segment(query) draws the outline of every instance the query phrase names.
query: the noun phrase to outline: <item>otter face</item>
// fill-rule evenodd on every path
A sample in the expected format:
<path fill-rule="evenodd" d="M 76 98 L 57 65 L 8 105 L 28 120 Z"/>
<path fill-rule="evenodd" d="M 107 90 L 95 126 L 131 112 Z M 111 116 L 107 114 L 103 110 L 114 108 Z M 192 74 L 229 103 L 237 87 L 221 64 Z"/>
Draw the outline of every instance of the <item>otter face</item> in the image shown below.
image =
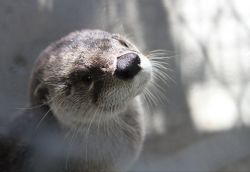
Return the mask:
<path fill-rule="evenodd" d="M 33 79 L 39 80 L 39 84 L 35 84 L 32 95 L 36 97 L 39 93 L 39 89 L 43 90 L 47 90 L 45 96 L 39 95 L 38 99 L 45 97 L 49 106 L 58 120 L 67 125 L 74 125 L 92 121 L 95 117 L 102 118 L 109 118 L 124 110 L 128 104 L 138 95 L 142 92 L 151 78 L 151 73 L 152 69 L 150 61 L 131 43 L 123 37 L 116 34 L 112 34 L 98 30 L 85 30 L 72 33 L 51 45 L 39 57 L 38 62 L 33 73 Z"/>

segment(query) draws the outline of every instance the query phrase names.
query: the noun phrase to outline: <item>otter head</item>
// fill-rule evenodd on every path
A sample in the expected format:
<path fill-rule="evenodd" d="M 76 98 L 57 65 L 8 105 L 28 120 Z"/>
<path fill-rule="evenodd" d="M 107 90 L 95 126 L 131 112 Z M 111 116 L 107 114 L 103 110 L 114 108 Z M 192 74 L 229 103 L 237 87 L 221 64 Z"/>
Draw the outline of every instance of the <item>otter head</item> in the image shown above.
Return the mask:
<path fill-rule="evenodd" d="M 128 104 L 138 95 L 142 92 L 151 77 L 151 63 L 135 46 L 122 36 L 98 30 L 85 30 L 72 33 L 58 41 L 52 44 L 40 55 L 34 68 L 31 83 L 31 105 L 46 104 L 51 110 L 57 119 L 64 124 L 69 126 L 81 124 L 89 121 L 98 116 L 100 118 L 109 118 L 124 110 Z"/>

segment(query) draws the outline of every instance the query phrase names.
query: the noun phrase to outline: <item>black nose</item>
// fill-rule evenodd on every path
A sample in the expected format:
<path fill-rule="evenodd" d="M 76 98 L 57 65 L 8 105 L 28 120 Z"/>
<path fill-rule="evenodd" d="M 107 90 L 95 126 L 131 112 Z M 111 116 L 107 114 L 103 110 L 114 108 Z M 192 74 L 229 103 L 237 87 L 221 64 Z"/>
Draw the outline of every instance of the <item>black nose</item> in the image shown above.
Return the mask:
<path fill-rule="evenodd" d="M 141 69 L 140 65 L 139 67 L 140 61 L 140 59 L 138 55 L 134 53 L 129 53 L 118 57 L 117 60 L 117 67 L 115 73 L 116 76 L 121 79 L 132 79 Z"/>

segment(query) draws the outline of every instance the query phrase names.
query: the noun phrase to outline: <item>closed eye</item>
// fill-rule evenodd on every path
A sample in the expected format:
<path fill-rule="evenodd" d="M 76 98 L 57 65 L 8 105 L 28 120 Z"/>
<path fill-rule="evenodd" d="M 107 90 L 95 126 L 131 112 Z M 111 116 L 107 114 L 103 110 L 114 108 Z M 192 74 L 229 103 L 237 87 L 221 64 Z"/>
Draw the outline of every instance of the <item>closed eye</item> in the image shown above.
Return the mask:
<path fill-rule="evenodd" d="M 120 44 L 127 48 L 129 48 L 129 46 L 126 42 L 122 40 L 118 40 Z"/>
<path fill-rule="evenodd" d="M 88 86 L 89 85 L 93 82 L 93 79 L 89 72 L 81 70 L 77 70 L 75 71 L 74 71 L 70 74 L 69 79 L 70 79 L 72 83 L 78 83 L 82 82 L 83 84 Z"/>
<path fill-rule="evenodd" d="M 88 74 L 83 76 L 82 75 L 81 80 L 84 84 L 89 85 L 92 83 L 93 79 L 91 75 Z"/>
<path fill-rule="evenodd" d="M 121 36 L 117 35 L 119 34 L 114 34 L 112 37 L 112 38 L 118 40 L 116 41 L 120 41 L 118 42 L 123 46 L 127 48 L 129 48 L 129 44 L 122 39 Z"/>

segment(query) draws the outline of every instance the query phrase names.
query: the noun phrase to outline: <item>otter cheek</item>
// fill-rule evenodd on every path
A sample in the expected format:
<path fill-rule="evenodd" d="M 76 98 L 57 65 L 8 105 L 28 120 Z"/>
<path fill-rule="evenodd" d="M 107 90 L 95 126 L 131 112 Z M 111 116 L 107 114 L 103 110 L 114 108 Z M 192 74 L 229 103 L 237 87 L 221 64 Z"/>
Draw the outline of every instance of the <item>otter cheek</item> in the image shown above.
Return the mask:
<path fill-rule="evenodd" d="M 95 82 L 95 84 L 93 85 L 92 92 L 92 101 L 95 105 L 97 103 L 101 96 L 101 92 L 102 92 L 104 86 L 104 82 L 102 80 Z"/>

